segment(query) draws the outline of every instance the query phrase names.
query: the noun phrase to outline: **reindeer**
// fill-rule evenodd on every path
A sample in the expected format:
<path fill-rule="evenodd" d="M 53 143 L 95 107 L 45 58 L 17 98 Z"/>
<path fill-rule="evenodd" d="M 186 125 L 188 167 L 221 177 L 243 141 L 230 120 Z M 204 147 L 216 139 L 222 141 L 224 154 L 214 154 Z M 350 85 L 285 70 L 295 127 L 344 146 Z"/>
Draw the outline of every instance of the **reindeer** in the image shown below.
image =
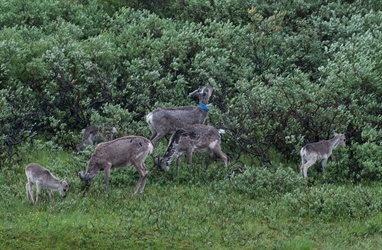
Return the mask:
<path fill-rule="evenodd" d="M 51 199 L 54 203 L 54 198 L 51 190 L 58 190 L 62 198 L 66 198 L 66 193 L 69 187 L 66 178 L 62 181 L 58 179 L 48 170 L 38 164 L 34 163 L 29 163 L 25 169 L 25 173 L 27 177 L 28 183 L 26 184 L 27 200 L 31 200 L 36 205 L 38 204 L 41 188 L 46 188 Z M 33 190 L 32 188 L 33 184 L 36 184 L 36 199 L 34 202 Z"/>
<path fill-rule="evenodd" d="M 157 109 L 153 111 L 146 116 L 146 120 L 150 128 L 152 135 L 150 139 L 154 146 L 155 146 L 157 142 L 165 136 L 165 135 L 173 133 L 178 128 L 182 128 L 188 125 L 197 124 L 203 124 L 207 117 L 207 112 L 210 110 L 206 107 L 214 90 L 213 85 L 209 85 L 203 88 L 200 88 L 190 93 L 189 96 L 199 98 L 199 102 L 198 106 L 169 107 Z"/>
<path fill-rule="evenodd" d="M 317 161 L 322 160 L 322 164 L 323 174 L 324 174 L 326 164 L 329 157 L 331 156 L 334 161 L 334 156 L 332 155 L 332 151 L 339 146 L 345 146 L 346 139 L 344 134 L 338 134 L 334 132 L 334 137 L 329 140 L 324 140 L 317 142 L 313 143 L 309 143 L 302 148 L 300 152 L 302 163 L 300 171 L 306 182 L 307 178 L 307 171 L 309 167 L 313 165 Z"/>
<path fill-rule="evenodd" d="M 139 173 L 139 179 L 133 193 L 134 196 L 140 188 L 140 193 L 143 193 L 145 186 L 148 173 L 149 172 L 146 167 L 144 162 L 148 154 L 152 154 L 153 146 L 148 139 L 138 136 L 126 136 L 114 140 L 98 144 L 89 161 L 87 168 L 86 173 L 80 172 L 78 174 L 80 180 L 85 182 L 89 186 L 90 186 L 94 177 L 102 170 L 104 171 L 104 176 L 106 195 L 108 192 L 109 177 L 111 168 L 115 168 L 126 167 L 133 164 Z"/>
<path fill-rule="evenodd" d="M 113 140 L 114 136 L 116 132 L 116 128 L 115 127 L 111 127 L 107 125 L 103 124 L 99 124 L 101 125 L 92 126 L 88 126 L 85 130 L 82 138 L 82 142 L 78 145 L 78 150 L 79 152 L 84 150 L 87 145 L 89 146 L 93 146 L 95 144 L 106 141 Z"/>
<path fill-rule="evenodd" d="M 219 130 L 211 126 L 200 124 L 193 125 L 189 125 L 184 128 L 178 129 L 174 132 L 170 139 L 168 146 L 163 158 L 159 159 L 155 166 L 159 171 L 168 170 L 171 163 L 176 156 L 177 160 L 177 177 L 179 177 L 179 156 L 186 155 L 188 164 L 192 164 L 192 154 L 195 150 L 197 152 L 204 151 L 209 151 L 209 157 L 206 164 L 206 171 L 208 167 L 213 156 L 216 155 L 220 157 L 223 161 L 226 168 L 227 164 L 227 156 L 222 152 L 220 147 L 221 139 L 220 134 L 224 134 L 224 130 Z"/>

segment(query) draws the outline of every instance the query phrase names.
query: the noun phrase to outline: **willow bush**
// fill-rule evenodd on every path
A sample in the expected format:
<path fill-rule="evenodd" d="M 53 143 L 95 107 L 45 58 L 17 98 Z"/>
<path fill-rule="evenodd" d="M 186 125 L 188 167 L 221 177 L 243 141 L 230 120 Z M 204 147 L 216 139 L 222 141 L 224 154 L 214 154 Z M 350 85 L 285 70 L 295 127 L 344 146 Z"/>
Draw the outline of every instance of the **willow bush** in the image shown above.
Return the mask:
<path fill-rule="evenodd" d="M 12 0 L 0 2 L 0 58 L 0 104 L 4 112 L 0 115 L 2 160 L 12 156 L 19 144 L 37 136 L 70 150 L 76 148 L 82 129 L 91 124 L 102 122 L 112 123 L 117 127 L 118 135 L 135 134 L 150 137 L 144 116 L 153 109 L 166 106 L 178 106 L 196 104 L 195 100 L 187 98 L 188 93 L 201 86 L 212 84 L 217 88 L 211 100 L 211 110 L 207 123 L 226 130 L 223 140 L 223 147 L 234 162 L 248 161 L 254 163 L 260 160 L 268 167 L 274 165 L 275 152 L 284 156 L 284 161 L 299 164 L 299 150 L 305 143 L 331 138 L 334 131 L 346 134 L 348 147 L 336 151 L 337 161 L 329 163 L 329 177 L 335 180 L 356 182 L 380 179 L 381 91 L 381 55 L 381 7 L 373 1 L 330 2 L 324 1 L 281 1 L 277 3 L 256 0 L 244 2 L 227 1 L 223 4 L 212 1 L 126 1 L 77 1 L 37 1 L 22 5 Z"/>

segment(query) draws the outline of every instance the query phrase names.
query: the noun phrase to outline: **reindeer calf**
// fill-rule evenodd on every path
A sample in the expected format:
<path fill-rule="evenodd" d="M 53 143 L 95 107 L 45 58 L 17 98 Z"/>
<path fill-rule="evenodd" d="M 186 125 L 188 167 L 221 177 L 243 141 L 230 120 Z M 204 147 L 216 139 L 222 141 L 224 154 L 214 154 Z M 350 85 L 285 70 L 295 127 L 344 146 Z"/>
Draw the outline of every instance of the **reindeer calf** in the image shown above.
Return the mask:
<path fill-rule="evenodd" d="M 32 201 L 36 205 L 38 204 L 40 192 L 41 192 L 41 188 L 46 188 L 50 197 L 53 202 L 54 198 L 51 190 L 58 190 L 62 198 L 66 198 L 66 193 L 69 187 L 68 182 L 67 184 L 66 177 L 62 182 L 58 179 L 48 170 L 38 164 L 34 163 L 31 163 L 26 166 L 25 171 L 27 178 L 28 182 L 26 185 L 27 199 Z M 32 187 L 34 183 L 36 186 L 36 200 L 34 201 L 33 191 Z"/>
<path fill-rule="evenodd" d="M 159 171 L 167 170 L 173 159 L 175 156 L 177 159 L 177 176 L 179 176 L 179 157 L 182 155 L 186 155 L 188 164 L 192 164 L 192 153 L 195 151 L 209 151 L 209 159 L 207 160 L 206 169 L 208 168 L 210 161 L 214 155 L 219 156 L 223 161 L 225 166 L 227 166 L 227 156 L 221 150 L 220 144 L 221 142 L 220 134 L 225 132 L 223 130 L 219 130 L 211 126 L 200 124 L 194 124 L 181 129 L 176 130 L 171 137 L 169 143 L 168 147 L 165 153 L 163 158 L 159 160 L 156 167 Z"/>
<path fill-rule="evenodd" d="M 328 158 L 332 155 L 332 151 L 338 146 L 345 146 L 346 139 L 344 134 L 338 134 L 334 132 L 334 137 L 329 140 L 324 140 L 317 142 L 308 144 L 303 147 L 300 152 L 302 163 L 300 171 L 306 182 L 307 178 L 307 171 L 309 167 L 313 165 L 317 161 L 322 160 L 322 168 L 324 173 Z"/>

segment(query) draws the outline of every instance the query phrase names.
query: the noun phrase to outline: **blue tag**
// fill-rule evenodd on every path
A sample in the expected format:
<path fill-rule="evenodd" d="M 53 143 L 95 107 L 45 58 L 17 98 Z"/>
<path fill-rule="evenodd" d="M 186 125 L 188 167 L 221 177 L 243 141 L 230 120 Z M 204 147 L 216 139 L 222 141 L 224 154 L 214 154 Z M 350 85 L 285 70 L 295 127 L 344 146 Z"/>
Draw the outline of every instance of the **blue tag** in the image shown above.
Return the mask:
<path fill-rule="evenodd" d="M 206 106 L 202 104 L 198 104 L 199 107 L 208 112 L 209 110 Z"/>

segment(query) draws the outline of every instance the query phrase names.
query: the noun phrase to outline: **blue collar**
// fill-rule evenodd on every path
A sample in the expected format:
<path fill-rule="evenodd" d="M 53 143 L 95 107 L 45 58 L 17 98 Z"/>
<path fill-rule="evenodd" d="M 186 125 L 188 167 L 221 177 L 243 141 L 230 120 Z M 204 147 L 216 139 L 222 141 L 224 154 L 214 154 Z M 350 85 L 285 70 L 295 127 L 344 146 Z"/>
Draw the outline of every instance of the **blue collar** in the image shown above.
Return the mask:
<path fill-rule="evenodd" d="M 199 102 L 198 106 L 207 112 L 210 110 L 204 105 L 200 103 Z"/>

